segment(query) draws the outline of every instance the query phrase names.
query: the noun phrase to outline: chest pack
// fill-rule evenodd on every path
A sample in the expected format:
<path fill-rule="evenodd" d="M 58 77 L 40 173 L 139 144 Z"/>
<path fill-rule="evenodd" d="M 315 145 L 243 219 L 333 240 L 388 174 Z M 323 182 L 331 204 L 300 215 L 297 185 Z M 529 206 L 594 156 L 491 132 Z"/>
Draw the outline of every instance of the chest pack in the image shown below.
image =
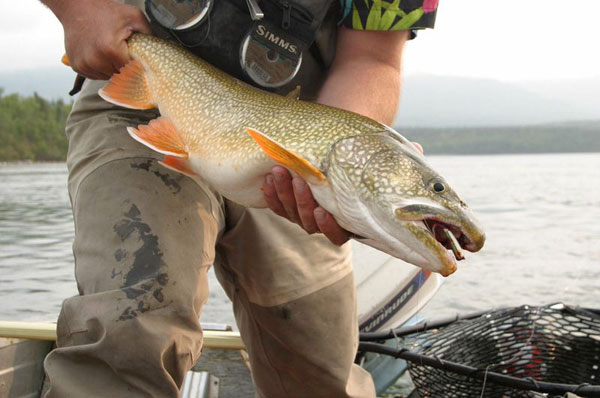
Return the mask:
<path fill-rule="evenodd" d="M 159 37 L 177 41 L 192 52 L 233 76 L 255 86 L 282 94 L 286 93 L 300 85 L 302 99 L 313 100 L 325 77 L 325 73 L 335 57 L 335 44 L 340 1 L 333 0 L 145 0 L 145 11 L 150 19 L 154 33 Z"/>

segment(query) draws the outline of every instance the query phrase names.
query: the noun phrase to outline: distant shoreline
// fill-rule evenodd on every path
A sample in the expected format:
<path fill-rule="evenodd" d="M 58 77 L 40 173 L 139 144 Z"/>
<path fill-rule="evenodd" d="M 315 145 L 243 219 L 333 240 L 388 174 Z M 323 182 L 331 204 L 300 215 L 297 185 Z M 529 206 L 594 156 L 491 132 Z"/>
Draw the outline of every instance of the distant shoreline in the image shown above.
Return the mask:
<path fill-rule="evenodd" d="M 30 160 L 24 159 L 26 160 L 14 160 L 6 161 L 0 160 L 0 168 L 1 166 L 10 165 L 14 165 L 41 164 L 62 164 L 66 163 L 66 159 L 64 160 Z"/>
<path fill-rule="evenodd" d="M 574 120 L 555 123 L 494 127 L 459 127 L 433 128 L 397 127 L 398 131 L 410 140 L 419 142 L 425 149 L 426 153 L 432 155 L 540 154 L 545 153 L 589 153 L 600 152 L 600 120 Z M 0 162 L 55 161 L 64 161 L 67 155 L 68 145 L 64 131 L 67 117 L 72 106 L 60 100 L 49 101 L 37 95 L 26 97 L 15 95 L 4 95 L 0 87 L 0 118 L 3 122 L 0 132 Z"/>
<path fill-rule="evenodd" d="M 463 156 L 494 156 L 517 155 L 561 155 L 584 154 L 600 154 L 600 151 L 584 151 L 562 152 L 521 152 L 499 153 L 459 153 L 429 152 L 425 147 L 425 157 L 448 156 L 454 156 L 458 157 Z M 66 160 L 41 161 L 29 160 L 18 160 L 4 161 L 0 160 L 0 167 L 7 166 L 29 165 L 42 164 L 65 164 Z"/>
<path fill-rule="evenodd" d="M 600 120 L 591 121 L 573 121 L 569 122 L 523 126 L 497 127 L 435 128 L 396 128 L 406 138 L 420 143 L 429 154 L 485 155 L 496 154 L 531 154 L 554 153 L 589 153 L 600 152 Z"/>
<path fill-rule="evenodd" d="M 600 154 L 600 151 L 584 151 L 562 152 L 526 152 L 486 153 L 449 153 L 435 152 L 437 153 L 428 152 L 425 147 L 425 156 L 463 156 L 494 156 L 517 155 L 561 155 L 584 154 Z"/>

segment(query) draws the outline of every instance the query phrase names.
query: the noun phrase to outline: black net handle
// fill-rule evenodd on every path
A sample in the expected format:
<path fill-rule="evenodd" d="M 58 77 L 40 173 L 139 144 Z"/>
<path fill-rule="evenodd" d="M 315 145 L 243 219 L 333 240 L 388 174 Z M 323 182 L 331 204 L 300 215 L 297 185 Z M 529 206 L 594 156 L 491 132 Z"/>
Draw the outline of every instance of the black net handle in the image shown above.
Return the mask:
<path fill-rule="evenodd" d="M 488 314 L 496 313 L 500 311 L 506 311 L 514 309 L 516 307 L 505 307 L 496 309 L 480 311 L 466 314 L 458 314 L 429 322 L 425 321 L 414 325 L 401 327 L 394 329 L 390 329 L 386 331 L 376 332 L 364 332 L 360 333 L 360 342 L 370 342 L 381 341 L 404 336 L 425 331 L 444 327 L 458 321 L 474 319 L 482 316 Z M 600 309 L 580 308 L 582 310 L 590 312 L 596 315 L 600 316 Z"/>
<path fill-rule="evenodd" d="M 448 361 L 443 360 L 439 358 L 422 355 L 411 351 L 405 348 L 396 349 L 382 344 L 362 342 L 359 345 L 359 351 L 378 353 L 406 360 L 421 366 L 426 365 L 434 368 L 448 371 L 476 379 L 509 387 L 521 390 L 527 390 L 536 391 L 542 393 L 562 395 L 569 392 L 585 397 L 600 397 L 600 386 L 585 384 L 577 385 L 537 381 L 533 379 L 523 379 L 505 375 Z"/>
<path fill-rule="evenodd" d="M 364 332 L 360 333 L 360 341 L 363 342 L 388 340 L 388 339 L 405 336 L 410 334 L 423 332 L 432 329 L 444 327 L 461 320 L 467 320 L 477 318 L 491 312 L 491 310 L 487 310 L 466 314 L 458 314 L 430 322 L 426 321 L 409 326 L 399 327 L 395 329 L 390 329 L 386 331 L 376 332 Z M 501 308 L 497 310 L 503 310 L 508 308 Z"/>

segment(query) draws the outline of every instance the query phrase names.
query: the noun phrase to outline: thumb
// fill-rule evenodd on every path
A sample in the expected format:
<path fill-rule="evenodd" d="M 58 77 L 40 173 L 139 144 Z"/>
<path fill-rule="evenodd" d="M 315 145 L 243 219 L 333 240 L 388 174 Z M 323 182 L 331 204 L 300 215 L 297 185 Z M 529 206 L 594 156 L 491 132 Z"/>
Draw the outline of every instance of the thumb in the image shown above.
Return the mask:
<path fill-rule="evenodd" d="M 128 19 L 127 29 L 119 44 L 118 53 L 113 61 L 113 67 L 117 73 L 121 67 L 128 63 L 131 58 L 129 52 L 127 45 L 127 41 L 133 32 L 138 32 L 148 34 L 152 34 L 152 32 L 148 21 L 142 11 L 134 7 L 131 7 L 131 13 Z"/>
<path fill-rule="evenodd" d="M 120 69 L 129 62 L 131 58 L 129 54 L 129 51 L 127 46 L 127 42 L 123 40 L 119 44 L 118 51 L 112 61 L 113 66 L 114 70 L 113 73 L 119 72 Z"/>

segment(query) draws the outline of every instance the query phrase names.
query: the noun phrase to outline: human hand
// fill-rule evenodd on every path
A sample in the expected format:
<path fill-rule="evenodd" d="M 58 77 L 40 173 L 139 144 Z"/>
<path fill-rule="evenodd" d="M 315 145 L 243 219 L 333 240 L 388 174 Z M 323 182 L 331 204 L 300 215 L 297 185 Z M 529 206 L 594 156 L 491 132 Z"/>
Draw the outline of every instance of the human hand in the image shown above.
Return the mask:
<path fill-rule="evenodd" d="M 91 79 L 107 80 L 130 60 L 126 41 L 134 31 L 151 34 L 151 30 L 147 20 L 141 10 L 133 6 L 119 3 L 113 0 L 44 0 L 61 22 L 64 30 L 66 52 L 71 66 L 75 72 Z"/>
<path fill-rule="evenodd" d="M 264 197 L 269 208 L 277 214 L 299 225 L 309 234 L 321 232 L 334 244 L 340 246 L 348 241 L 352 234 L 340 227 L 332 215 L 317 204 L 307 183 L 300 176 L 292 177 L 285 167 L 274 166 L 269 174 L 267 174 L 263 186 Z M 423 153 L 423 148 L 419 143 L 413 142 L 416 148 Z"/>
<path fill-rule="evenodd" d="M 299 225 L 310 234 L 321 232 L 334 244 L 340 246 L 349 240 L 350 233 L 339 226 L 331 214 L 317 204 L 308 185 L 302 178 L 297 176 L 293 178 L 287 170 L 280 166 L 273 166 L 271 174 L 267 174 L 263 188 L 264 196 L 269 208 L 277 214 Z"/>

